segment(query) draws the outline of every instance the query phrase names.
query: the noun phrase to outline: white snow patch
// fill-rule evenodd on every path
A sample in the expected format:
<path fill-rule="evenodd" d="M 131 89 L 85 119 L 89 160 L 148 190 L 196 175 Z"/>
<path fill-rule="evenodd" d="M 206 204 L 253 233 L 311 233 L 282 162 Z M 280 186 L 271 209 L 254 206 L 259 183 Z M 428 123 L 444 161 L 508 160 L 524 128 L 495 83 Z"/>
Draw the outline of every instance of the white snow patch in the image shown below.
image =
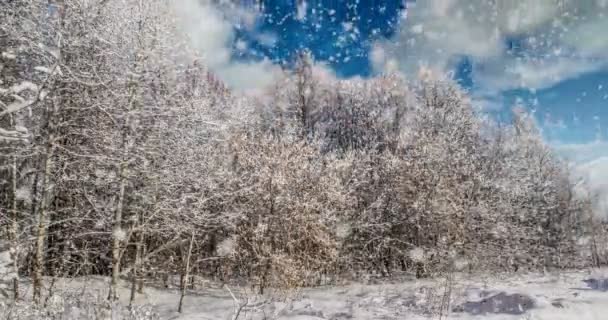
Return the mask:
<path fill-rule="evenodd" d="M 11 89 L 10 89 L 13 93 L 18 94 L 26 90 L 35 91 L 39 90 L 38 89 L 38 86 L 35 84 L 31 82 L 28 81 L 24 81 L 11 87 Z"/>
<path fill-rule="evenodd" d="M 218 244 L 217 250 L 217 254 L 222 257 L 224 257 L 232 255 L 235 251 L 234 252 L 235 246 L 235 240 L 231 238 L 227 238 Z"/>
<path fill-rule="evenodd" d="M 15 191 L 15 195 L 17 199 L 18 200 L 23 201 L 27 203 L 30 203 L 32 198 L 32 195 L 30 191 L 30 188 L 25 186 L 22 186 Z"/>
<path fill-rule="evenodd" d="M 121 228 L 113 232 L 113 237 L 119 240 L 120 241 L 125 241 L 127 235 L 125 231 Z"/>
<path fill-rule="evenodd" d="M 37 71 L 49 74 L 51 74 L 51 70 L 49 68 L 42 66 L 36 66 L 34 69 Z"/>
<path fill-rule="evenodd" d="M 241 302 L 249 302 L 238 319 L 262 320 L 269 317 L 278 320 L 311 319 L 349 319 L 356 320 L 379 319 L 395 320 L 400 319 L 418 320 L 439 318 L 439 310 L 449 299 L 451 310 L 443 310 L 442 319 L 474 320 L 479 319 L 510 320 L 532 319 L 537 320 L 564 320 L 568 319 L 597 320 L 604 319 L 608 311 L 608 293 L 590 288 L 589 283 L 603 281 L 606 277 L 606 270 L 589 271 L 581 270 L 541 274 L 518 274 L 506 276 L 492 276 L 481 274 L 456 273 L 447 291 L 445 278 L 422 280 L 413 280 L 406 277 L 371 285 L 359 283 L 303 289 L 290 293 L 279 291 L 262 296 L 253 293 L 248 287 L 230 286 L 235 298 Z M 189 290 L 184 300 L 183 313 L 176 312 L 180 294 L 174 290 L 160 289 L 156 286 L 146 286 L 143 294 L 136 294 L 135 307 L 150 306 L 149 312 L 159 315 L 154 319 L 192 320 L 197 319 L 231 319 L 234 312 L 235 302 L 228 290 L 217 282 L 203 280 L 204 286 L 197 285 L 195 289 Z M 531 298 L 535 305 L 523 314 L 496 314 L 474 315 L 464 312 L 454 312 L 452 308 L 468 302 L 479 302 L 487 297 L 500 295 L 507 296 L 519 295 Z M 98 295 L 102 300 L 107 294 L 108 279 L 97 277 L 71 279 L 57 279 L 55 291 L 58 302 L 68 296 Z M 128 305 L 130 285 L 127 281 L 119 283 L 119 299 L 116 308 Z M 62 318 L 67 320 L 83 318 L 80 310 L 66 309 L 66 313 L 74 316 Z M 0 305 L 0 316 L 9 310 L 5 306 Z M 21 285 L 24 290 L 30 290 L 28 282 Z M 66 308 L 73 308 L 74 304 L 66 304 Z"/>
<path fill-rule="evenodd" d="M 17 57 L 14 53 L 10 52 L 2 52 L 1 57 L 7 60 L 15 60 Z"/>
<path fill-rule="evenodd" d="M 419 248 L 413 248 L 409 253 L 410 258 L 415 262 L 423 262 L 425 259 L 425 254 L 423 249 Z"/>

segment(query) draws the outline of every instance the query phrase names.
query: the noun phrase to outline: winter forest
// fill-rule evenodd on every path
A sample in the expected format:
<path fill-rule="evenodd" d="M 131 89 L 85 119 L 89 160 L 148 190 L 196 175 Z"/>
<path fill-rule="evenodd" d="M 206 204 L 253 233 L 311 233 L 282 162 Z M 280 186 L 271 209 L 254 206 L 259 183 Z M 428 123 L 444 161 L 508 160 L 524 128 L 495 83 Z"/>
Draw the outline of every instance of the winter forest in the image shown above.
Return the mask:
<path fill-rule="evenodd" d="M 511 105 L 509 121 L 501 121 L 477 111 L 468 92 L 449 76 L 422 67 L 415 75 L 389 71 L 372 78 L 340 78 L 328 76 L 307 50 L 301 50 L 264 91 L 249 95 L 229 87 L 216 75 L 180 27 L 179 14 L 169 0 L 64 0 L 60 1 L 0 0 L 0 316 L 10 319 L 295 319 L 277 308 L 279 300 L 293 307 L 299 293 L 357 282 L 440 281 L 437 301 L 417 305 L 417 316 L 438 319 L 451 318 L 456 302 L 450 300 L 459 276 L 564 272 L 600 268 L 608 262 L 607 235 L 592 192 L 574 175 L 569 164 L 546 143 L 535 119 L 523 105 Z M 208 303 L 205 287 L 226 295 L 227 312 L 179 318 L 182 310 Z M 164 312 L 140 301 L 152 292 L 170 292 L 176 299 Z M 331 316 L 303 313 L 297 319 L 405 319 L 375 316 Z"/>

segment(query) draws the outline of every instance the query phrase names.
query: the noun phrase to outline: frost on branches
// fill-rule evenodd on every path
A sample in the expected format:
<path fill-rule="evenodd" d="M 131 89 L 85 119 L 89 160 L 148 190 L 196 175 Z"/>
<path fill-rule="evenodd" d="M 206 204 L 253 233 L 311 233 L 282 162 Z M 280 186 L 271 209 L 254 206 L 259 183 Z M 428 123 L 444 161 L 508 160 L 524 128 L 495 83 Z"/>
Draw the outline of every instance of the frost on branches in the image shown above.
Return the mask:
<path fill-rule="evenodd" d="M 1 278 L 3 294 L 17 299 L 27 291 L 38 304 L 54 294 L 48 279 L 106 276 L 109 301 L 120 299 L 121 288 L 129 287 L 131 302 L 144 292 L 147 283 L 160 279 L 169 288 L 173 275 L 179 275 L 182 298 L 200 277 L 216 278 L 226 284 L 247 282 L 261 292 L 270 288 L 290 288 L 320 284 L 323 279 L 366 273 L 389 276 L 402 271 L 424 277 L 454 270 L 466 272 L 535 270 L 605 263 L 601 240 L 603 230 L 593 223 L 590 200 L 577 195 L 566 165 L 543 143 L 532 117 L 515 107 L 512 124 L 497 124 L 476 114 L 467 95 L 452 81 L 423 73 L 420 79 L 407 80 L 398 75 L 386 75 L 367 80 L 338 80 L 327 76 L 305 52 L 262 99 L 230 91 L 205 66 L 205 59 L 192 50 L 174 26 L 173 10 L 163 1 L 93 1 L 69 0 L 51 3 L 52 10 L 36 1 L 4 1 L 0 13 L 0 216 L 2 220 Z M 18 288 L 23 279 L 32 281 L 33 291 Z"/>

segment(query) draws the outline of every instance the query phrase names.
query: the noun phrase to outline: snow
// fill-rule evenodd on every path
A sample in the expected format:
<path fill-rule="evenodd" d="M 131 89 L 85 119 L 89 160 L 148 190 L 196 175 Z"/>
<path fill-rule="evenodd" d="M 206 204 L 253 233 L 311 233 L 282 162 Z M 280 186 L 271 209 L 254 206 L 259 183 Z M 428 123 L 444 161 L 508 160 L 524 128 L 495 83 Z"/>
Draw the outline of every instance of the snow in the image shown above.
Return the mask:
<path fill-rule="evenodd" d="M 5 59 L 10 60 L 14 60 L 18 57 L 16 55 L 10 52 L 2 52 L 2 54 L 0 56 Z"/>
<path fill-rule="evenodd" d="M 300 1 L 297 6 L 297 10 L 296 17 L 297 20 L 302 21 L 306 19 L 306 17 L 308 5 L 306 1 Z"/>
<path fill-rule="evenodd" d="M 24 81 L 20 83 L 15 85 L 10 89 L 13 93 L 18 94 L 26 90 L 34 91 L 34 92 L 38 91 L 38 86 L 35 84 L 31 82 L 27 81 Z"/>
<path fill-rule="evenodd" d="M 231 287 L 234 297 L 219 283 L 197 280 L 196 289 L 189 290 L 185 298 L 183 314 L 176 311 L 180 295 L 175 285 L 168 289 L 150 285 L 146 286 L 143 294 L 137 294 L 135 306 L 151 317 L 142 319 L 156 319 L 151 315 L 157 315 L 158 319 L 190 320 L 223 319 L 232 319 L 236 305 L 247 302 L 238 319 L 278 319 L 284 320 L 328 319 L 438 319 L 441 315 L 441 319 L 546 320 L 577 319 L 586 320 L 604 319 L 608 309 L 608 272 L 604 271 L 571 271 L 556 273 L 501 276 L 481 276 L 457 274 L 451 282 L 444 278 L 418 280 L 404 276 L 393 279 L 369 284 L 353 283 L 308 289 L 287 293 L 281 291 L 263 297 L 252 293 L 247 289 Z M 103 299 L 108 279 L 98 277 L 86 279 L 63 279 L 56 284 L 56 292 L 79 292 L 86 288 L 91 291 L 97 290 L 97 299 Z M 75 319 L 85 311 L 75 309 L 74 304 L 65 304 L 64 319 Z M 128 305 L 129 285 L 125 281 L 119 290 L 122 306 Z M 450 308 L 444 308 L 447 296 L 451 297 Z M 65 314 L 76 315 L 70 318 Z"/>
<path fill-rule="evenodd" d="M 127 233 L 123 230 L 125 229 L 119 228 L 113 232 L 113 237 L 114 237 L 120 241 L 125 241 L 127 236 Z"/>
<path fill-rule="evenodd" d="M 44 73 L 50 74 L 52 73 L 50 69 L 46 67 L 42 66 L 36 66 L 34 69 L 37 71 Z"/>
<path fill-rule="evenodd" d="M 16 190 L 15 195 L 18 201 L 19 200 L 24 201 L 29 204 L 30 202 L 31 204 L 32 196 L 32 195 L 30 191 L 30 188 L 26 186 L 21 186 L 23 187 L 20 187 Z"/>
<path fill-rule="evenodd" d="M 5 109 L 0 112 L 0 116 L 16 112 L 20 110 L 30 106 L 35 103 L 36 99 L 26 100 L 17 95 L 13 95 L 13 97 L 17 101 L 13 101 L 15 102 L 9 104 Z M 41 94 L 41 98 L 42 100 L 42 96 Z"/>
<path fill-rule="evenodd" d="M 21 140 L 27 138 L 27 133 L 22 132 L 17 130 L 7 130 L 0 128 L 0 141 L 8 141 Z M 0 112 L 0 116 L 4 113 Z"/>
<path fill-rule="evenodd" d="M 227 238 L 222 241 L 218 246 L 217 251 L 218 255 L 222 257 L 228 256 L 234 253 L 235 249 L 235 240 L 232 238 Z"/>
<path fill-rule="evenodd" d="M 15 275 L 14 270 L 12 266 L 13 261 L 11 251 L 10 245 L 5 241 L 1 241 L 0 244 L 0 297 L 9 297 L 10 295 L 11 281 Z"/>
<path fill-rule="evenodd" d="M 410 251 L 410 257 L 413 261 L 418 262 L 424 261 L 425 260 L 425 256 L 424 251 L 420 248 L 415 248 Z"/>

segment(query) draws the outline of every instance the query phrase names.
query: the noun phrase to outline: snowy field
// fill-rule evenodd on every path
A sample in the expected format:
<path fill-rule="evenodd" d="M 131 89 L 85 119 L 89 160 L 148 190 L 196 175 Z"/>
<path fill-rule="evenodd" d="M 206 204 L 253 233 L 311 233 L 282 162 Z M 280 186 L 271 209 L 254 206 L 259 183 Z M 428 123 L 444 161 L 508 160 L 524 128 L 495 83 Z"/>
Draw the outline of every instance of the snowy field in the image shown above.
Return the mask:
<path fill-rule="evenodd" d="M 235 319 L 235 310 L 239 310 L 238 319 L 281 319 L 298 320 L 392 319 L 536 319 L 549 320 L 572 319 L 608 319 L 608 271 L 573 271 L 556 274 L 536 274 L 513 276 L 475 278 L 459 275 L 450 280 L 445 278 L 419 281 L 405 278 L 366 284 L 349 284 L 311 289 L 288 293 L 271 293 L 264 298 L 233 287 L 229 289 L 210 282 L 198 282 L 197 289 L 189 290 L 184 300 L 183 313 L 176 312 L 180 294 L 177 289 L 162 289 L 149 286 L 136 299 L 134 308 L 127 308 L 130 292 L 126 282 L 122 288 L 120 306 L 115 305 L 113 311 L 99 312 L 92 305 L 103 306 L 107 290 L 107 280 L 99 278 L 58 281 L 54 287 L 55 296 L 47 301 L 48 308 L 53 310 L 55 316 L 47 319 L 165 319 L 198 320 Z M 3 318 L 20 319 L 39 319 L 49 315 L 42 313 L 26 315 L 22 310 L 28 307 L 24 301 L 18 307 L 6 305 L 5 300 Z M 76 302 L 64 303 L 73 298 Z"/>

